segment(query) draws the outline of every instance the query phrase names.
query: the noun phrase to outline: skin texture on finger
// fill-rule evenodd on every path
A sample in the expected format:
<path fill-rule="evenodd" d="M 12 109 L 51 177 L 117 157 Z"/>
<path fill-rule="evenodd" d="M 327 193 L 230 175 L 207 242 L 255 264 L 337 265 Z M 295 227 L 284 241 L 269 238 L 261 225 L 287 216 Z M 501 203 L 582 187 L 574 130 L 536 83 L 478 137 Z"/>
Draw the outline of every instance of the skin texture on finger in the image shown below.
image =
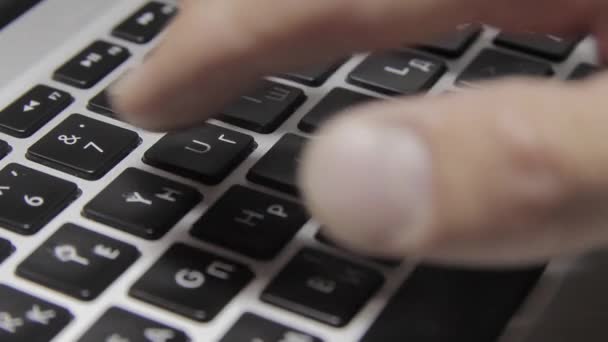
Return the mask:
<path fill-rule="evenodd" d="M 153 130 L 177 129 L 200 122 L 217 113 L 229 101 L 253 85 L 262 76 L 340 57 L 355 51 L 382 49 L 426 40 L 463 22 L 478 21 L 497 23 L 504 27 L 518 29 L 524 27 L 540 30 L 557 31 L 587 31 L 593 27 L 601 0 L 328 0 L 257 0 L 207 0 L 186 2 L 174 24 L 169 29 L 165 40 L 145 63 L 112 89 L 111 96 L 117 111 L 134 124 Z"/>
<path fill-rule="evenodd" d="M 605 147 L 608 118 L 602 110 L 607 105 L 604 94 L 608 80 L 599 78 L 576 86 L 536 81 L 509 81 L 503 84 L 490 84 L 486 88 L 443 97 L 407 100 L 369 105 L 344 114 L 324 128 L 305 152 L 300 178 L 304 195 L 314 216 L 327 228 L 327 234 L 347 246 L 364 253 L 392 257 L 416 256 L 444 263 L 515 264 L 539 261 L 561 253 L 573 253 L 608 243 L 608 151 Z"/>

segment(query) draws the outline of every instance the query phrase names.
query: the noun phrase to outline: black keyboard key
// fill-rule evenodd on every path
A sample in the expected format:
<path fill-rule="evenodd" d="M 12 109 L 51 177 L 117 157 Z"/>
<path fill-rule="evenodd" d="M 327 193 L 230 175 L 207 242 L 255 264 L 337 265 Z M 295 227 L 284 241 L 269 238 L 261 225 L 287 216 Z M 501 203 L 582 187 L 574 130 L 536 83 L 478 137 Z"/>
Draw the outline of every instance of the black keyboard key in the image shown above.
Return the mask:
<path fill-rule="evenodd" d="M 581 39 L 568 39 L 552 35 L 533 33 L 511 33 L 501 32 L 495 40 L 495 43 L 502 46 L 548 59 L 554 61 L 563 61 L 569 56 L 580 40 Z"/>
<path fill-rule="evenodd" d="M 0 238 L 0 263 L 1 263 L 9 257 L 14 251 L 14 247 L 10 242 L 10 241 Z"/>
<path fill-rule="evenodd" d="M 221 338 L 219 342 L 242 342 L 246 341 L 257 342 L 263 342 L 267 341 L 272 342 L 276 341 L 283 342 L 323 342 L 322 340 L 314 336 L 255 315 L 251 313 L 244 313 L 229 331 Z"/>
<path fill-rule="evenodd" d="M 422 45 L 421 47 L 431 52 L 451 58 L 461 57 L 471 45 L 479 36 L 482 31 L 481 25 L 475 24 L 464 24 L 459 26 L 453 31 L 431 42 Z"/>
<path fill-rule="evenodd" d="M 253 272 L 246 266 L 182 244 L 175 244 L 135 283 L 129 292 L 131 296 L 197 321 L 206 322 L 211 320 L 251 281 L 254 276 Z"/>
<path fill-rule="evenodd" d="M 83 342 L 186 342 L 190 340 L 184 332 L 170 327 L 156 321 L 145 318 L 123 309 L 116 307 L 111 307 L 98 319 L 78 341 Z"/>
<path fill-rule="evenodd" d="M 573 72 L 569 75 L 568 80 L 582 80 L 592 76 L 600 72 L 601 72 L 601 70 L 598 66 L 586 63 L 582 63 L 578 65 L 577 65 Z"/>
<path fill-rule="evenodd" d="M 55 71 L 53 78 L 58 81 L 79 88 L 90 88 L 110 73 L 130 57 L 130 52 L 124 47 L 103 41 L 95 41 L 71 59 L 65 64 Z"/>
<path fill-rule="evenodd" d="M 333 326 L 340 327 L 346 325 L 358 312 L 381 286 L 383 282 L 383 277 L 379 272 L 350 262 L 310 248 L 305 248 L 296 255 L 268 286 L 261 295 L 261 300 Z"/>
<path fill-rule="evenodd" d="M 384 341 L 389 342 L 406 341 L 429 342 L 459 341 L 478 342 L 495 341 L 501 333 L 508 321 L 519 307 L 538 278 L 542 270 L 537 269 L 517 271 L 481 271 L 426 267 L 418 268 L 397 292 L 363 338 L 361 342 Z"/>
<path fill-rule="evenodd" d="M 212 206 L 193 227 L 192 235 L 206 242 L 217 244 L 254 258 L 267 260 L 275 257 L 278 253 L 293 237 L 308 220 L 308 216 L 302 206 L 293 202 L 282 199 L 237 185 L 233 187 Z"/>
<path fill-rule="evenodd" d="M 401 264 L 402 260 L 383 258 L 374 258 L 366 256 L 359 255 L 359 257 L 365 258 L 375 263 L 388 267 L 397 267 Z M 323 228 L 316 233 L 315 237 L 318 241 L 328 246 L 340 249 L 353 255 L 352 252 L 342 247 L 335 243 L 325 236 L 322 232 Z"/>
<path fill-rule="evenodd" d="M 317 87 L 323 84 L 331 75 L 335 73 L 338 68 L 346 61 L 341 60 L 331 64 L 319 65 L 296 71 L 285 73 L 279 76 L 308 86 Z"/>
<path fill-rule="evenodd" d="M 66 108 L 73 100 L 71 95 L 60 90 L 43 85 L 37 85 L 0 112 L 0 131 L 13 136 L 21 138 L 28 137 Z"/>
<path fill-rule="evenodd" d="M 48 166 L 82 178 L 92 180 L 101 178 L 105 173 L 113 167 L 137 146 L 140 140 L 138 135 L 134 132 L 77 114 L 73 114 L 48 133 L 28 150 L 27 157 L 32 160 Z"/>
<path fill-rule="evenodd" d="M 256 147 L 255 141 L 251 136 L 221 127 L 208 124 L 185 131 L 167 134 L 145 153 L 144 162 L 155 167 L 209 184 L 217 184 L 230 174 Z"/>
<path fill-rule="evenodd" d="M 303 118 L 298 125 L 299 129 L 310 134 L 317 129 L 327 120 L 339 112 L 355 105 L 375 99 L 376 98 L 343 88 L 334 88 L 307 114 Z"/>
<path fill-rule="evenodd" d="M 273 82 L 264 80 L 252 93 L 241 97 L 222 111 L 219 119 L 231 124 L 260 133 L 270 133 L 276 129 L 305 101 L 306 97 L 301 89 L 296 88 Z"/>
<path fill-rule="evenodd" d="M 546 77 L 554 74 L 551 64 L 492 49 L 484 49 L 472 62 L 457 79 L 457 84 L 467 86 L 474 85 L 480 81 L 510 76 L 527 76 Z"/>
<path fill-rule="evenodd" d="M 135 247 L 92 231 L 70 224 L 65 224 L 19 265 L 16 271 L 17 275 L 78 299 L 89 301 L 94 299 L 122 274 L 128 267 L 136 261 L 140 254 Z"/>
<path fill-rule="evenodd" d="M 90 202 L 83 208 L 83 215 L 91 219 L 138 236 L 148 239 L 156 239 L 161 237 L 195 206 L 202 199 L 200 193 L 195 189 L 162 177 L 133 168 L 128 168 L 111 183 Z"/>
<path fill-rule="evenodd" d="M 61 307 L 25 293 L 15 289 L 6 285 L 0 284 L 0 321 L 0 341 L 7 342 L 45 342 L 50 341 L 69 324 L 73 317 L 69 311 Z"/>
<path fill-rule="evenodd" d="M 389 95 L 408 95 L 420 93 L 429 89 L 433 86 L 446 71 L 446 66 L 444 62 L 434 57 L 431 57 L 412 50 L 394 51 L 393 52 L 372 54 L 368 57 L 358 66 L 352 71 L 348 78 L 349 82 L 356 85 L 378 92 Z"/>
<path fill-rule="evenodd" d="M 112 31 L 112 35 L 132 42 L 141 44 L 149 42 L 158 35 L 171 20 L 177 12 L 177 6 L 153 1 L 145 5 L 132 15 L 120 24 Z"/>
<path fill-rule="evenodd" d="M 19 234 L 31 235 L 37 232 L 79 195 L 79 191 L 76 185 L 72 183 L 17 164 L 12 163 L 6 166 L 0 173 L 0 225 Z"/>
<path fill-rule="evenodd" d="M 89 101 L 86 108 L 98 114 L 101 114 L 105 116 L 110 117 L 114 119 L 119 119 L 116 114 L 117 114 L 111 106 L 108 95 L 107 90 L 108 89 L 104 89 L 95 96 Z"/>
<path fill-rule="evenodd" d="M 281 191 L 296 195 L 299 193 L 297 186 L 296 175 L 300 153 L 307 139 L 294 134 L 287 133 L 250 169 L 247 175 L 249 181 Z"/>
<path fill-rule="evenodd" d="M 0 160 L 10 153 L 11 149 L 10 145 L 4 141 L 2 140 L 0 140 Z"/>

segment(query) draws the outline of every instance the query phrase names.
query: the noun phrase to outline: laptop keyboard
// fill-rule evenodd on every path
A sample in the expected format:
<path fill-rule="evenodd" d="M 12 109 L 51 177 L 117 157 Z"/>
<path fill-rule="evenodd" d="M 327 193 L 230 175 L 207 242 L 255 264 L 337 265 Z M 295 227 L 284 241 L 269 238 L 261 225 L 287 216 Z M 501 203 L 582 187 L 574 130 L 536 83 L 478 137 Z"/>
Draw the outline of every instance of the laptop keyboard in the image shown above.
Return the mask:
<path fill-rule="evenodd" d="M 480 25 L 462 25 L 442 39 L 415 47 L 351 58 L 262 80 L 255 89 L 228 106 L 213 120 L 191 129 L 158 137 L 118 121 L 99 82 L 114 82 L 107 79 L 157 37 L 179 10 L 174 5 L 153 0 L 110 28 L 91 43 L 26 92 L 18 95 L 0 111 L 0 131 L 13 145 L 47 127 L 48 131 L 31 143 L 24 155 L 17 156 L 8 143 L 0 139 L 0 159 L 11 157 L 0 169 L 0 234 L 8 238 L 0 238 L 0 269 L 20 248 L 20 242 L 42 231 L 54 231 L 27 256 L 14 264 L 16 277 L 37 285 L 38 293 L 26 293 L 0 281 L 0 341 L 49 341 L 81 318 L 59 304 L 73 299 L 85 306 L 110 298 L 129 298 L 124 301 L 114 301 L 82 331 L 70 333 L 81 341 L 129 342 L 138 341 L 166 342 L 185 341 L 262 342 L 320 342 L 357 322 L 366 324 L 356 339 L 363 341 L 496 341 L 535 285 L 544 267 L 505 271 L 486 271 L 411 265 L 409 260 L 380 260 L 354 255 L 323 237 L 300 202 L 295 177 L 301 149 L 314 131 L 341 109 L 387 96 L 421 94 L 432 91 L 439 83 L 451 82 L 450 91 L 479 84 L 480 80 L 517 75 L 552 77 L 557 63 L 568 59 L 582 39 L 568 40 L 553 36 L 498 34 L 493 42 L 472 56 L 470 50 L 489 29 Z M 208 324 L 220 318 L 231 307 L 234 324 L 210 337 L 193 336 L 186 328 L 163 322 L 159 317 L 184 317 L 189 324 Z M 594 64 L 573 65 L 569 79 L 582 79 L 599 70 Z M 64 212 L 82 197 L 77 226 Z M 127 292 L 116 296 L 113 285 L 128 274 Z M 452 64 L 464 56 L 471 61 L 454 77 Z M 156 241 L 162 242 L 158 255 L 140 247 Z M 84 101 L 89 112 L 73 113 L 71 104 Z M 328 80 L 340 78 L 341 86 L 327 89 Z M 132 309 L 131 302 L 143 305 L 149 312 Z M 193 225 L 181 225 L 185 217 L 192 217 Z M 134 266 L 143 263 L 142 272 L 133 274 Z M 38 299 L 40 293 L 58 304 Z"/>

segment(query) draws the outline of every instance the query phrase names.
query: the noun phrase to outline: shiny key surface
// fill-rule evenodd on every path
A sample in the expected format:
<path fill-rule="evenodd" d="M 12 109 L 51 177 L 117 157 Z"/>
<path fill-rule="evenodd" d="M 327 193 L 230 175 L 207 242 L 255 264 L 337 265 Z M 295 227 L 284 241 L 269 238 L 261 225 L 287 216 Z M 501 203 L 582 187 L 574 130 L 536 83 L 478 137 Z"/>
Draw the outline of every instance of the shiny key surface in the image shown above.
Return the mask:
<path fill-rule="evenodd" d="M 305 248 L 301 251 L 283 268 L 262 293 L 261 299 L 266 302 L 332 326 L 339 327 L 346 326 L 384 282 L 383 275 L 373 269 L 358 265 L 342 258 L 309 248 Z"/>
<path fill-rule="evenodd" d="M 159 34 L 177 13 L 177 7 L 173 5 L 153 1 L 146 4 L 112 30 L 113 36 L 135 43 L 142 44 L 149 42 Z"/>
<path fill-rule="evenodd" d="M 132 287 L 129 294 L 133 297 L 172 312 L 200 322 L 208 322 L 215 318 L 219 313 L 253 278 L 255 274 L 245 265 L 180 243 L 172 246 L 163 255 Z"/>
<path fill-rule="evenodd" d="M 241 97 L 221 111 L 219 119 L 233 125 L 261 133 L 270 133 L 274 131 L 303 103 L 306 98 L 305 94 L 301 89 L 270 81 L 263 80 L 252 92 Z"/>
<path fill-rule="evenodd" d="M 91 219 L 138 236 L 148 239 L 158 239 L 166 233 L 202 199 L 202 195 L 195 189 L 177 182 L 134 168 L 129 168 L 124 171 L 83 208 L 83 215 Z"/>
<path fill-rule="evenodd" d="M 28 149 L 27 157 L 32 160 L 67 173 L 89 180 L 95 180 L 100 178 L 128 154 L 137 147 L 140 141 L 138 134 L 132 131 L 78 114 L 72 114 L 60 124 L 49 132 L 41 139 Z"/>
<path fill-rule="evenodd" d="M 308 216 L 302 206 L 294 202 L 236 185 L 230 189 L 194 224 L 191 234 L 201 240 L 219 245 L 257 259 L 270 260 L 278 254 L 308 220 Z"/>
<path fill-rule="evenodd" d="M 405 50 L 382 53 L 374 53 L 368 57 L 350 73 L 347 80 L 351 83 L 364 88 L 388 95 L 411 95 L 423 92 L 431 88 L 446 71 L 446 66 L 444 62 L 436 57 L 413 50 L 403 49 Z"/>
<path fill-rule="evenodd" d="M 18 266 L 16 272 L 19 276 L 81 300 L 89 301 L 94 299 L 98 296 L 137 260 L 140 254 L 136 248 L 128 244 L 72 224 L 65 224 Z"/>
<path fill-rule="evenodd" d="M 73 317 L 71 313 L 64 308 L 26 293 L 4 284 L 0 284 L 0 341 L 5 342 L 49 342 L 72 321 Z"/>
<path fill-rule="evenodd" d="M 104 41 L 99 40 L 94 42 L 84 49 L 55 71 L 53 78 L 57 81 L 79 88 L 86 89 L 91 88 L 129 58 L 131 54 L 125 47 Z"/>
<path fill-rule="evenodd" d="M 44 85 L 36 85 L 7 107 L 0 112 L 0 131 L 16 137 L 23 138 L 30 136 L 50 120 L 65 109 L 69 105 L 74 101 L 73 97 L 69 94 L 61 90 Z"/>
<path fill-rule="evenodd" d="M 15 163 L 10 163 L 0 171 L 0 226 L 22 235 L 33 235 L 41 229 L 53 218 L 72 202 L 80 194 L 76 184 L 48 175 L 44 173 Z"/>
<path fill-rule="evenodd" d="M 239 164 L 245 160 L 256 147 L 255 141 L 252 136 L 215 125 L 205 124 L 198 127 L 182 131 L 167 134 L 162 138 L 146 152 L 143 159 L 145 163 L 207 184 L 217 184 L 224 180 Z"/>

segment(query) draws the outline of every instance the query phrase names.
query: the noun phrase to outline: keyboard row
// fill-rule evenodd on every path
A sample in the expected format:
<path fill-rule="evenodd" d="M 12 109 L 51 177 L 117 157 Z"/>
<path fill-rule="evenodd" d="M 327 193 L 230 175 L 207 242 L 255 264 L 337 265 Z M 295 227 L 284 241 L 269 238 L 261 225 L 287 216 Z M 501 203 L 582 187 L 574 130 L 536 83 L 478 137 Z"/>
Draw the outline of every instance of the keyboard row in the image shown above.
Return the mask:
<path fill-rule="evenodd" d="M 352 71 L 347 78 L 348 83 L 385 95 L 411 95 L 423 93 L 433 87 L 448 70 L 445 61 L 440 58 L 418 50 L 403 49 L 398 51 L 371 54 Z M 264 80 L 253 90 L 228 106 L 217 115 L 217 119 L 233 125 L 259 133 L 272 133 L 295 112 L 306 101 L 306 95 L 301 89 L 270 81 Z M 455 82 L 457 86 L 474 86 L 480 81 L 510 76 L 550 77 L 554 74 L 551 63 L 494 49 L 484 49 L 458 77 Z M 327 107 L 322 105 L 315 108 L 314 113 L 306 115 L 299 124 L 299 129 L 310 134 L 335 112 L 358 103 L 362 100 L 372 100 L 377 98 L 339 88 L 339 94 L 349 92 L 346 96 L 338 97 L 334 95 L 324 102 L 330 101 L 335 106 Z M 341 66 L 341 62 L 310 69 L 304 72 L 278 75 L 306 85 L 321 84 Z M 94 97 L 89 103 L 88 108 L 93 112 L 117 118 L 117 113 L 110 107 L 106 89 Z M 587 63 L 578 67 L 585 73 L 591 73 L 597 68 Z M 582 71 L 577 70 L 574 77 Z"/>
<path fill-rule="evenodd" d="M 542 267 L 521 270 L 485 271 L 421 266 L 404 282 L 362 341 L 396 340 L 405 336 L 417 341 L 439 341 L 446 340 L 489 341 L 497 337 L 510 317 L 517 309 L 542 272 Z M 373 269 L 310 247 L 303 247 L 283 268 L 258 295 L 261 301 L 334 327 L 343 327 L 352 320 L 383 285 L 384 279 L 381 273 Z M 253 281 L 255 274 L 247 265 L 180 243 L 172 245 L 130 288 L 129 296 L 198 322 L 210 322 L 241 292 Z M 89 301 L 95 298 L 131 266 L 140 257 L 137 249 L 125 243 L 72 224 L 65 224 L 16 268 L 17 275 L 78 299 Z M 4 341 L 47 341 L 73 318 L 67 310 L 0 284 L 0 296 L 8 299 L 0 303 L 0 337 Z M 138 320 L 145 320 L 113 307 L 84 335 L 88 338 L 102 334 L 117 334 L 121 336 L 139 336 L 143 329 Z M 266 334 L 278 329 L 283 333 L 303 334 L 246 313 L 222 341 L 243 341 L 237 338 L 256 333 Z M 244 329 L 241 320 L 253 320 L 253 328 Z M 116 322 L 115 314 L 131 324 L 124 325 Z M 163 330 L 179 331 L 163 326 Z M 144 325 L 158 324 L 146 321 Z"/>
<path fill-rule="evenodd" d="M 110 168 L 138 145 L 139 139 L 135 133 L 79 115 L 72 115 L 28 150 L 28 158 L 86 179 L 97 179 L 103 176 Z M 147 152 L 145 159 L 152 165 L 171 170 L 208 184 L 217 184 L 256 147 L 252 137 L 232 130 L 206 125 L 213 128 L 204 128 L 167 135 L 151 150 Z M 414 52 L 403 51 L 370 56 L 352 72 L 351 78 L 354 82 L 384 93 L 403 94 L 428 88 L 429 84 L 436 81 L 445 68 L 440 63 L 423 59 Z M 218 119 L 252 131 L 264 133 L 272 132 L 285 121 L 306 98 L 303 90 L 270 81 L 263 81 L 254 93 L 242 97 L 226 109 Z M 67 92 L 39 84 L 0 112 L 0 131 L 19 137 L 26 137 L 32 134 L 69 105 L 73 99 Z M 494 50 L 485 50 L 477 57 L 474 68 L 465 70 L 458 82 L 470 85 L 479 79 L 493 78 L 516 74 L 537 75 L 552 75 L 551 65 L 525 59 Z M 303 132 L 311 133 L 338 111 L 375 98 L 343 88 L 334 88 L 299 122 L 299 127 Z M 106 114 L 111 113 L 106 94 L 102 93 L 92 99 L 89 108 Z M 200 168 L 184 163 L 184 159 L 195 156 L 219 164 L 217 168 Z M 581 79 L 599 70 L 595 67 L 585 64 L 575 68 L 569 79 Z M 7 153 L 6 144 L 0 144 L 0 157 Z M 287 192 L 296 193 L 291 183 L 283 187 Z"/>
<path fill-rule="evenodd" d="M 396 51 L 371 54 L 348 75 L 347 82 L 386 95 L 405 95 L 421 93 L 431 88 L 447 70 L 446 63 L 441 57 L 419 50 L 406 48 Z M 261 81 L 256 89 L 225 108 L 218 116 L 219 120 L 260 133 L 274 132 L 307 98 L 301 89 L 269 81 Z M 67 92 L 44 86 L 37 86 L 0 112 L 0 131 L 21 138 L 30 136 L 69 105 L 74 100 Z M 54 72 L 53 79 L 75 87 L 90 88 L 122 64 L 131 55 L 125 47 L 103 41 L 96 41 Z M 483 80 L 516 75 L 544 77 L 554 75 L 551 64 L 542 60 L 489 48 L 481 52 L 456 80 L 457 86 L 471 86 Z M 496 43 L 509 47 L 520 47 L 522 51 L 535 52 L 540 56 L 561 56 L 552 60 L 565 59 L 580 40 L 564 40 L 554 36 L 524 35 L 511 35 L 503 33 L 496 38 Z M 300 122 L 300 129 L 308 133 L 312 132 L 334 112 L 372 97 L 349 91 L 348 95 L 339 96 L 334 94 L 327 100 L 332 106 L 320 106 Z M 480 26 L 465 26 L 460 33 L 441 43 L 423 47 L 437 54 L 443 53 L 443 59 L 453 55 L 445 51 L 464 51 L 481 31 Z M 322 85 L 345 61 L 278 76 L 311 86 Z M 89 101 L 89 110 L 117 118 L 109 103 L 105 90 Z M 575 71 L 572 78 L 594 72 L 595 66 L 584 64 Z M 342 95 L 347 91 L 341 88 L 338 93 Z M 117 35 L 123 38 L 128 35 Z"/>
<path fill-rule="evenodd" d="M 4 299 L 0 306 L 0 339 L 5 342 L 46 342 L 51 340 L 73 320 L 73 315 L 66 309 L 49 302 L 25 293 L 6 285 L 0 284 L 0 296 Z M 141 316 L 133 312 L 114 306 L 105 311 L 96 321 L 77 341 L 86 342 L 94 341 L 117 342 L 138 342 L 161 341 L 186 342 L 191 340 L 183 331 Z M 297 341 L 316 342 L 323 342 L 316 337 L 250 313 L 244 313 L 220 341 L 229 342 L 254 341 L 259 338 L 278 341 L 282 338 L 290 338 Z"/>
<path fill-rule="evenodd" d="M 87 179 L 98 179 L 113 167 L 139 144 L 139 136 L 134 132 L 78 114 L 70 116 L 27 150 L 27 158 L 55 169 Z M 229 175 L 257 147 L 254 138 L 248 135 L 210 124 L 206 124 L 184 132 L 168 134 L 144 153 L 143 162 L 161 169 L 208 184 L 217 184 Z M 36 232 L 63 208 L 79 195 L 75 184 L 12 163 L 0 172 L 0 222 L 8 228 L 22 234 L 30 235 Z M 143 179 L 132 179 L 124 174 L 102 192 L 85 213 L 104 222 L 124 222 L 125 218 L 116 212 L 122 207 L 110 205 L 106 203 L 142 203 L 153 212 L 163 214 L 158 209 L 158 202 L 141 196 L 149 193 L 153 197 L 163 189 L 183 189 L 169 194 L 165 202 L 174 204 L 176 194 L 191 193 L 178 184 L 163 186 L 168 180 L 156 181 L 151 178 Z M 294 134 L 285 134 L 249 171 L 247 177 L 251 182 L 296 195 L 297 187 L 295 178 L 297 159 L 306 139 Z M 165 232 L 148 228 L 144 230 L 131 229 L 131 233 L 151 239 L 161 237 Z M 183 210 L 189 210 L 195 200 L 179 206 Z M 8 144 L 0 142 L 0 150 L 10 151 Z M 125 197 L 121 191 L 138 194 Z M 176 220 L 185 211 L 172 215 Z M 136 221 L 139 217 L 133 217 L 129 221 Z M 165 224 L 166 220 L 159 222 Z"/>
<path fill-rule="evenodd" d="M 252 281 L 255 275 L 249 266 L 179 243 L 170 247 L 163 255 L 131 288 L 129 294 L 133 297 L 200 322 L 210 322 L 240 292 Z M 304 248 L 294 257 L 264 290 L 260 297 L 264 301 L 333 326 L 345 326 L 383 283 L 383 275 L 375 270 L 312 248 Z M 90 301 L 96 298 L 137 260 L 140 254 L 136 248 L 128 244 L 72 224 L 65 224 L 53 234 L 16 268 L 16 275 L 80 300 Z"/>
<path fill-rule="evenodd" d="M 140 139 L 135 132 L 74 113 L 28 149 L 27 157 L 34 161 L 82 178 L 92 180 L 100 178 L 122 159 L 138 146 Z M 217 184 L 229 175 L 256 147 L 255 139 L 249 135 L 214 125 L 207 124 L 187 131 L 167 134 L 145 153 L 143 160 L 152 166 L 208 184 Z M 231 108 L 228 122 L 255 131 L 267 131 L 267 127 L 277 127 L 305 96 L 302 90 L 265 80 L 257 95 L 243 97 Z M 65 92 L 39 84 L 0 113 L 0 130 L 10 130 L 14 135 L 23 137 L 31 134 L 64 109 L 72 102 L 72 97 Z M 297 196 L 297 189 L 294 178 L 296 159 L 306 139 L 294 134 L 286 134 L 249 172 L 248 177 L 250 181 L 271 187 Z M 340 110 L 359 103 L 373 100 L 373 97 L 342 88 L 334 88 L 300 121 L 299 128 L 305 132 L 313 132 L 326 120 Z M 359 68 L 365 73 L 372 74 L 387 63 L 371 56 Z M 581 79 L 599 70 L 592 66 L 582 65 L 573 71 L 569 79 Z M 378 84 L 398 86 L 395 70 L 383 67 L 390 72 L 385 73 L 383 81 Z M 497 65 L 507 65 L 496 62 L 497 57 L 482 54 L 478 57 L 486 60 L 487 70 L 498 71 Z M 10 152 L 10 146 L 0 140 L 0 159 Z M 407 65 L 423 65 L 411 57 Z"/>
<path fill-rule="evenodd" d="M 258 260 L 271 260 L 286 246 L 309 219 L 303 207 L 298 203 L 250 189 L 236 184 L 217 200 L 192 227 L 191 234 L 198 239 L 218 245 Z M 134 168 L 127 168 L 81 210 L 84 217 L 149 240 L 160 238 L 202 200 L 202 195 L 195 189 L 180 183 Z M 40 229 L 79 195 L 78 187 L 72 183 L 14 163 L 8 165 L 0 171 L 0 190 L 0 224 L 18 233 L 31 235 Z M 395 262 L 380 260 L 383 264 L 395 266 Z M 319 236 L 321 242 L 331 244 L 325 237 Z"/>

